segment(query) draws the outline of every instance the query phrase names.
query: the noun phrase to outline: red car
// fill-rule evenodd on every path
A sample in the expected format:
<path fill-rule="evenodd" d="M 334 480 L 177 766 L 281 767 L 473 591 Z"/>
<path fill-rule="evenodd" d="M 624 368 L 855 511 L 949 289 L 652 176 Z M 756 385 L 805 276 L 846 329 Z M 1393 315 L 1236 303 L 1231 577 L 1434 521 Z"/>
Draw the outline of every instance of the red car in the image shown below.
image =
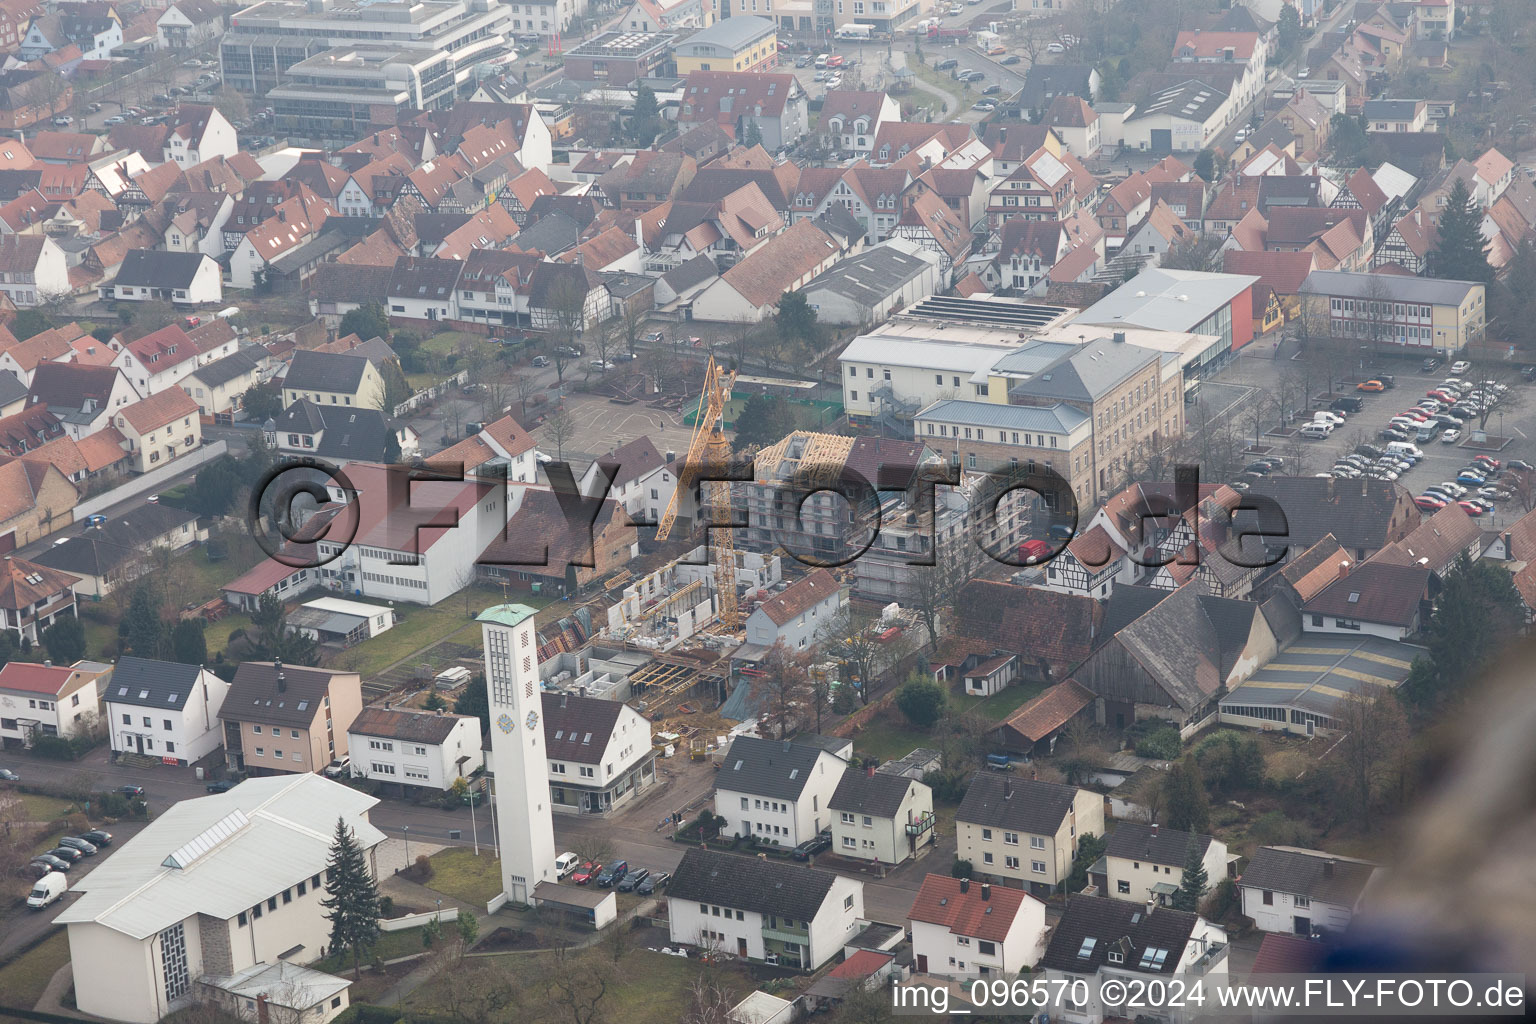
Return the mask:
<path fill-rule="evenodd" d="M 574 884 L 583 885 L 590 883 L 602 870 L 602 864 L 588 861 L 584 863 L 571 877 Z"/>
<path fill-rule="evenodd" d="M 1473 457 L 1472 461 L 1480 464 L 1492 469 L 1496 469 L 1500 468 L 1500 462 L 1490 456 L 1484 455 L 1478 455 Z"/>
<path fill-rule="evenodd" d="M 1483 515 L 1486 510 L 1482 506 L 1469 501 L 1459 501 L 1458 504 L 1468 515 L 1475 518 Z"/>
<path fill-rule="evenodd" d="M 1445 507 L 1447 503 L 1438 499 L 1430 497 L 1426 495 L 1420 495 L 1414 499 L 1416 506 L 1422 510 L 1433 511 L 1437 511 Z"/>

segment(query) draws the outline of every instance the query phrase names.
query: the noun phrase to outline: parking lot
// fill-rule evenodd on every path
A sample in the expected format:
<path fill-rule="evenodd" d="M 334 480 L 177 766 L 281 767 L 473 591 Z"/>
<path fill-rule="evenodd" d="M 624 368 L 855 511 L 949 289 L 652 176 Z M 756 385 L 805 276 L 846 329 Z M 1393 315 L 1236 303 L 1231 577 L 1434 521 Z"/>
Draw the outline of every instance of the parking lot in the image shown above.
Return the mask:
<path fill-rule="evenodd" d="M 1469 445 L 1469 439 L 1478 422 L 1477 416 L 1468 420 L 1457 441 L 1446 444 L 1439 433 L 1431 440 L 1419 441 L 1412 437 L 1407 441 L 1423 453 L 1421 460 L 1400 473 L 1397 482 L 1416 496 L 1437 483 L 1455 482 L 1459 472 L 1479 454 L 1487 454 L 1507 465 L 1510 459 L 1536 461 L 1536 448 L 1529 439 L 1536 422 L 1536 402 L 1531 399 L 1536 388 L 1502 367 L 1492 375 L 1501 378 L 1508 388 L 1489 417 L 1485 428 L 1490 438 L 1503 434 L 1510 440 L 1497 451 Z M 1395 386 L 1378 392 L 1336 389 L 1339 395 L 1359 399 L 1362 407 L 1358 412 L 1344 412 L 1344 422 L 1323 439 L 1300 439 L 1301 474 L 1329 473 L 1337 460 L 1354 452 L 1358 445 L 1367 444 L 1385 449 L 1388 443 L 1381 433 L 1391 419 L 1414 406 L 1451 375 L 1445 365 L 1430 373 L 1422 373 L 1418 363 L 1403 362 L 1386 373 L 1395 380 Z M 1493 509 L 1479 519 L 1485 529 L 1497 529 L 1509 525 L 1525 513 L 1517 497 L 1511 500 L 1495 500 Z M 1267 436 L 1264 441 L 1291 452 L 1296 450 L 1295 439 Z M 1498 487 L 1508 482 L 1506 473 L 1504 479 L 1492 478 L 1487 482 Z M 1467 371 L 1466 378 L 1480 377 L 1475 366 Z M 1466 497 L 1476 497 L 1478 487 L 1470 486 Z"/>

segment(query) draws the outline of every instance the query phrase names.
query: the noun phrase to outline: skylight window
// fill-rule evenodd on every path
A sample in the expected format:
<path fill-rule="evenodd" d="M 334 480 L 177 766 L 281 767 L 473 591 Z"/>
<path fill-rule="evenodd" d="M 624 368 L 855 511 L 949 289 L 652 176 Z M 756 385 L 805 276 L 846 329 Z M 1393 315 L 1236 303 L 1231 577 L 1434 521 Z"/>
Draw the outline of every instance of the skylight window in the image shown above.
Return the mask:
<path fill-rule="evenodd" d="M 1143 969 L 1160 970 L 1163 966 L 1168 954 L 1167 950 L 1159 948 L 1148 947 L 1144 952 L 1138 966 Z"/>
<path fill-rule="evenodd" d="M 149 695 L 149 691 L 146 689 L 141 689 L 138 695 L 138 699 L 142 700 L 147 699 Z"/>
<path fill-rule="evenodd" d="M 1096 946 L 1097 940 L 1095 937 L 1085 937 L 1076 955 L 1080 958 L 1089 958 L 1092 954 Z"/>
<path fill-rule="evenodd" d="M 175 693 L 172 693 L 168 695 L 167 701 L 169 705 L 176 705 L 178 702 L 179 694 Z"/>

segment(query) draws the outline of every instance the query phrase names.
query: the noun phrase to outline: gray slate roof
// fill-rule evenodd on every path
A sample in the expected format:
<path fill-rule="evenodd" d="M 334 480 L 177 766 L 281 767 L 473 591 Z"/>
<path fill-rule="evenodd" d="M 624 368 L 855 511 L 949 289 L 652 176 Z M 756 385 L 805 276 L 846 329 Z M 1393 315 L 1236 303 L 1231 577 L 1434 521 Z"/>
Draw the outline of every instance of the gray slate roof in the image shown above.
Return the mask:
<path fill-rule="evenodd" d="M 1065 912 L 1056 927 L 1041 963 L 1041 967 L 1077 974 L 1092 974 L 1108 963 L 1108 954 L 1113 949 L 1120 953 L 1123 961 L 1117 967 L 1142 973 L 1171 974 L 1176 970 L 1198 919 L 1196 914 L 1160 907 L 1150 912 L 1141 904 L 1110 898 L 1077 894 L 1069 896 Z M 1141 966 L 1148 949 L 1163 950 L 1166 954 L 1156 969 Z"/>
<path fill-rule="evenodd" d="M 12 371 L 0 371 L 0 406 L 24 399 L 28 393 L 28 387 Z"/>
<path fill-rule="evenodd" d="M 193 665 L 123 656 L 118 660 L 110 677 L 102 683 L 102 695 L 105 702 L 168 710 L 184 708 L 194 692 L 201 669 Z"/>
<path fill-rule="evenodd" d="M 1153 826 L 1131 821 L 1120 821 L 1108 837 L 1106 855 L 1121 858 L 1180 868 L 1186 863 L 1191 838 L 1196 843 L 1199 855 L 1203 858 L 1213 837 L 1160 827 L 1154 831 Z"/>
<path fill-rule="evenodd" d="M 1305 293 L 1333 296 L 1376 299 L 1387 298 L 1395 301 L 1455 305 L 1459 306 L 1473 289 L 1479 286 L 1479 282 L 1399 276 L 1390 274 L 1354 273 L 1339 271 L 1312 271 L 1300 289 Z"/>
<path fill-rule="evenodd" d="M 703 849 L 689 848 L 676 870 L 667 892 L 669 898 L 731 907 L 736 909 L 804 921 L 811 921 L 822 907 L 837 876 L 831 872 L 777 861 L 751 859 Z"/>
<path fill-rule="evenodd" d="M 956 814 L 956 820 L 986 827 L 1001 828 L 1041 835 L 1056 835 L 1072 806 L 1078 791 L 1075 787 L 1032 780 L 1017 780 L 989 774 L 975 776 Z"/>
<path fill-rule="evenodd" d="M 1001 429 L 1067 433 L 1089 418 L 1077 408 L 1061 403 L 1050 407 L 1004 405 L 997 403 L 950 399 L 937 402 L 918 413 L 919 419 Z"/>
<path fill-rule="evenodd" d="M 247 350 L 241 350 L 198 368 L 192 375 L 211 387 L 217 387 L 254 371 L 259 367 L 259 360 Z"/>
<path fill-rule="evenodd" d="M 112 282 L 117 285 L 150 286 L 161 288 L 188 287 L 192 282 L 207 255 L 200 252 L 175 252 L 154 250 L 134 249 L 126 253 L 119 270 Z"/>
<path fill-rule="evenodd" d="M 144 505 L 112 517 L 99 526 L 88 526 L 80 535 L 41 551 L 34 560 L 43 566 L 81 575 L 103 576 L 132 558 L 140 556 L 156 541 L 182 527 L 195 524 L 197 514 L 162 503 Z"/>
<path fill-rule="evenodd" d="M 776 741 L 744 736 L 735 739 L 723 758 L 717 781 L 718 788 L 764 797 L 792 800 L 798 799 L 810 777 L 823 750 L 817 746 L 789 741 Z"/>
<path fill-rule="evenodd" d="M 1238 881 L 1241 886 L 1305 896 L 1313 900 L 1351 907 L 1361 894 L 1377 866 L 1371 862 L 1337 856 L 1320 851 L 1289 847 L 1260 847 Z"/>
<path fill-rule="evenodd" d="M 284 388 L 324 392 L 354 392 L 359 387 L 368 363 L 366 358 L 354 355 L 301 350 L 294 354 L 283 383 Z"/>
<path fill-rule="evenodd" d="M 270 662 L 248 662 L 239 666 L 219 713 L 221 721 L 270 723 L 276 725 L 307 726 L 313 721 L 334 677 L 356 676 L 352 673 L 289 665 L 276 666 Z M 284 688 L 279 690 L 278 675 L 283 677 Z"/>
<path fill-rule="evenodd" d="M 884 818 L 892 818 L 897 814 L 914 781 L 903 776 L 873 772 L 850 767 L 844 773 L 829 803 L 829 807 L 835 811 L 844 811 Z"/>
<path fill-rule="evenodd" d="M 820 290 L 827 290 L 864 306 L 874 306 L 926 271 L 933 265 L 921 257 L 904 252 L 894 246 L 880 245 L 836 264 L 805 285 L 802 291 L 807 294 Z"/>
<path fill-rule="evenodd" d="M 1037 397 L 1055 397 L 1064 400 L 1091 401 L 1115 388 L 1127 377 L 1151 363 L 1164 358 L 1161 352 L 1124 342 L 1101 339 L 1075 348 L 1030 377 L 1011 385 L 1009 391 Z"/>

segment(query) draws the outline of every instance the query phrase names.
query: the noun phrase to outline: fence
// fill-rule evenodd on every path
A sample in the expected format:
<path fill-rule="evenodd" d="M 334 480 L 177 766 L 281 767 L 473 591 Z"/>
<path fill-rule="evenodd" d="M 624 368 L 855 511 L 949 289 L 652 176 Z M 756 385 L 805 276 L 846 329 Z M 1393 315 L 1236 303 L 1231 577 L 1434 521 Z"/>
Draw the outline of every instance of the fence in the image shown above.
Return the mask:
<path fill-rule="evenodd" d="M 418 392 L 396 406 L 393 411 L 394 418 L 401 418 L 442 395 L 453 388 L 461 386 L 468 382 L 468 370 L 456 373 L 442 381 Z"/>
<path fill-rule="evenodd" d="M 487 914 L 494 914 L 507 904 L 509 897 L 507 893 L 503 892 L 493 897 L 487 904 Z"/>
<path fill-rule="evenodd" d="M 221 439 L 202 447 L 192 454 L 177 459 L 162 467 L 132 478 L 119 486 L 77 505 L 72 512 L 73 520 L 77 522 L 121 502 L 146 493 L 151 493 L 173 478 L 216 459 L 227 453 L 227 443 Z"/>
<path fill-rule="evenodd" d="M 450 907 L 441 910 L 407 915 L 396 918 L 380 920 L 379 925 L 380 930 L 386 932 L 394 932 L 425 925 L 436 919 L 445 922 L 457 921 L 459 912 L 457 907 Z"/>

